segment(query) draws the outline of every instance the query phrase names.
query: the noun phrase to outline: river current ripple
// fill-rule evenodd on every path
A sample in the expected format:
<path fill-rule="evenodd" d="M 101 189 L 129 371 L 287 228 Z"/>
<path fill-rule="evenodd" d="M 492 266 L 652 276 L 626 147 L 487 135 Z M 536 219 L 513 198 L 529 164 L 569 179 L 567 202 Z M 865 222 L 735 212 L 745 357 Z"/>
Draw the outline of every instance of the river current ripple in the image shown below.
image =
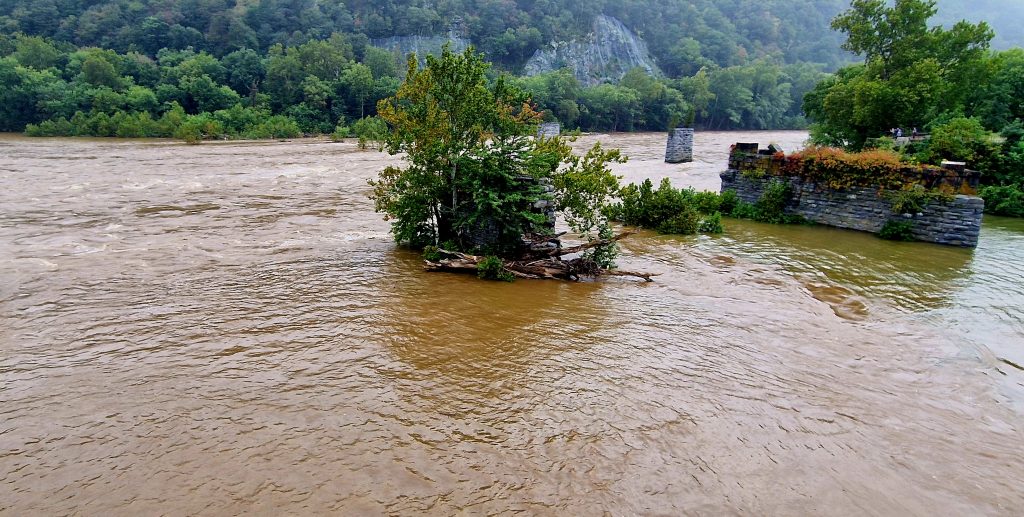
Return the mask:
<path fill-rule="evenodd" d="M 886 242 L 855 232 L 728 221 L 724 237 L 666 237 L 643 233 L 628 240 L 620 264 L 662 274 L 652 285 L 620 280 L 584 283 L 522 281 L 507 285 L 422 271 L 417 256 L 395 247 L 367 198 L 368 180 L 393 159 L 352 145 L 312 141 L 183 145 L 168 142 L 3 138 L 0 150 L 0 515 L 216 515 L 285 514 L 406 515 L 495 514 L 564 515 L 637 514 L 1012 515 L 1024 504 L 1024 429 L 1022 365 L 1024 229 L 1016 220 L 987 221 L 978 251 Z M 791 150 L 807 134 L 783 133 L 698 133 L 695 164 L 663 165 L 664 134 L 585 136 L 621 148 L 634 159 L 617 170 L 629 181 L 662 178 L 713 189 L 730 142 L 775 140 Z"/>

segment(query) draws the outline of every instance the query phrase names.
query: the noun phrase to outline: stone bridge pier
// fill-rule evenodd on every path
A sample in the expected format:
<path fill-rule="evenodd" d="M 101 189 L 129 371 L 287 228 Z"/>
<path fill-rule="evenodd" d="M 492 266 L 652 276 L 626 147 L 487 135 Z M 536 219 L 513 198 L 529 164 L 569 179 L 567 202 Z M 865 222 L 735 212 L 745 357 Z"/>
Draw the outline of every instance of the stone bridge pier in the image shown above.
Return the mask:
<path fill-rule="evenodd" d="M 668 163 L 687 163 L 693 161 L 693 150 L 694 130 L 691 128 L 675 128 L 669 133 L 666 151 L 666 156 L 665 161 Z"/>

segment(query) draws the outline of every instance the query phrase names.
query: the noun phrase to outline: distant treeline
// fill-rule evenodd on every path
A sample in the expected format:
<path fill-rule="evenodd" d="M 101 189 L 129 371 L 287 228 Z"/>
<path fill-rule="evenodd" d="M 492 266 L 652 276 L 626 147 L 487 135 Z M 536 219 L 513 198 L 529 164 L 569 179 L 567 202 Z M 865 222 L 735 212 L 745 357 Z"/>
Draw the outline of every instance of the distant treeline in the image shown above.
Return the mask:
<path fill-rule="evenodd" d="M 519 80 L 549 117 L 559 119 L 565 127 L 586 130 L 663 130 L 680 122 L 711 129 L 803 128 L 802 98 L 824 75 L 853 59 L 840 48 L 841 35 L 831 30 L 830 19 L 850 4 L 847 0 L 423 0 L 25 0 L 0 0 L 0 130 L 48 134 L 216 137 L 337 133 L 356 127 L 353 121 L 374 115 L 376 101 L 393 93 L 404 75 L 405 58 L 371 46 L 372 39 L 395 36 L 443 34 L 450 30 L 472 41 L 495 66 L 493 73 L 520 74 L 527 59 L 545 45 L 586 35 L 598 14 L 616 17 L 646 42 L 664 76 L 655 79 L 633 71 L 619 83 L 584 87 L 563 71 Z M 970 3 L 959 0 L 941 0 L 940 5 L 979 15 L 1020 12 L 1013 0 L 986 0 Z"/>
<path fill-rule="evenodd" d="M 247 48 L 264 54 L 277 44 L 294 47 L 341 32 L 351 41 L 358 59 L 370 39 L 414 35 L 426 36 L 442 34 L 453 28 L 476 45 L 500 69 L 515 73 L 540 47 L 555 41 L 564 41 L 587 34 L 598 13 L 616 17 L 645 40 L 661 68 L 671 77 L 690 75 L 706 65 L 729 66 L 746 64 L 754 59 L 772 55 L 786 63 L 805 62 L 822 63 L 831 70 L 849 59 L 839 50 L 840 38 L 829 29 L 829 20 L 848 3 L 844 0 L 383 0 L 251 0 L 0 0 L 0 33 L 40 36 L 82 47 L 108 48 L 122 53 L 135 52 L 154 58 L 161 49 L 205 51 L 219 57 Z"/>
<path fill-rule="evenodd" d="M 253 49 L 236 50 L 219 58 L 204 51 L 161 49 L 153 59 L 143 53 L 75 46 L 39 37 L 19 34 L 0 39 L 0 130 L 42 135 L 146 137 L 176 137 L 191 140 L 232 137 L 276 137 L 347 132 L 351 122 L 374 116 L 377 100 L 393 95 L 406 71 L 403 57 L 371 46 L 363 46 L 358 53 L 349 36 L 338 34 L 293 46 L 273 45 L 264 55 Z M 682 79 L 656 79 L 634 69 L 619 83 L 584 87 L 567 70 L 513 80 L 532 93 L 539 108 L 568 128 L 587 130 L 663 130 L 684 121 L 712 129 L 801 127 L 800 100 L 824 75 L 815 65 L 783 65 L 767 57 L 745 65 L 722 68 L 711 66 Z"/>

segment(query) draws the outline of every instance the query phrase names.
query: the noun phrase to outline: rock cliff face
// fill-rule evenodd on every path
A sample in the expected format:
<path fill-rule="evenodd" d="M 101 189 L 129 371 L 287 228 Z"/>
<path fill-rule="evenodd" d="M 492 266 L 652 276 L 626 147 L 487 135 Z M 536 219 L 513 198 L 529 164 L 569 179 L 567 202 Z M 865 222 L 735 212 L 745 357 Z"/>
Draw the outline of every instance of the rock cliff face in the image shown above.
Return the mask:
<path fill-rule="evenodd" d="M 426 55 L 440 55 L 444 45 L 450 42 L 452 52 L 461 53 L 471 45 L 470 41 L 460 36 L 453 28 L 447 35 L 429 36 L 401 36 L 372 40 L 371 45 L 392 52 L 397 52 L 401 57 L 401 62 L 405 63 L 405 56 L 415 52 L 422 66 Z"/>
<path fill-rule="evenodd" d="M 616 19 L 602 15 L 597 17 L 594 23 L 593 32 L 584 39 L 567 42 L 556 42 L 537 51 L 525 65 L 525 74 L 534 75 L 567 67 L 571 69 L 582 84 L 590 86 L 606 82 L 617 82 L 627 72 L 633 68 L 640 67 L 652 75 L 660 74 L 649 53 L 645 43 Z"/>

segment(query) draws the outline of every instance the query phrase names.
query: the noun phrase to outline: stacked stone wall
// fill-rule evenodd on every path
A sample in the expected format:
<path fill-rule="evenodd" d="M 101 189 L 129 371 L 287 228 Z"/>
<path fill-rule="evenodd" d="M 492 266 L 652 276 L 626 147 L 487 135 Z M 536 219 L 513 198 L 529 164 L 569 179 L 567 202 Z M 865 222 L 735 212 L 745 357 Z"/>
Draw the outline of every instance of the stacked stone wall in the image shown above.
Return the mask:
<path fill-rule="evenodd" d="M 693 161 L 693 150 L 694 130 L 691 128 L 676 128 L 671 131 L 668 137 L 665 162 L 670 163 L 687 163 Z"/>
<path fill-rule="evenodd" d="M 955 246 L 972 247 L 977 246 L 985 203 L 980 197 L 957 194 L 951 202 L 931 201 L 917 214 L 897 214 L 892 212 L 892 204 L 886 192 L 874 187 L 835 189 L 809 181 L 798 176 L 744 175 L 742 169 L 748 157 L 734 155 L 730 160 L 731 167 L 721 174 L 722 190 L 734 190 L 740 199 L 749 203 L 756 203 L 771 181 L 784 181 L 792 187 L 792 195 L 786 211 L 816 223 L 836 227 L 877 233 L 889 220 L 908 221 L 912 223 L 911 234 L 916 240 Z M 758 155 L 754 162 L 764 161 L 765 155 Z M 967 170 L 965 174 L 977 174 Z"/>

